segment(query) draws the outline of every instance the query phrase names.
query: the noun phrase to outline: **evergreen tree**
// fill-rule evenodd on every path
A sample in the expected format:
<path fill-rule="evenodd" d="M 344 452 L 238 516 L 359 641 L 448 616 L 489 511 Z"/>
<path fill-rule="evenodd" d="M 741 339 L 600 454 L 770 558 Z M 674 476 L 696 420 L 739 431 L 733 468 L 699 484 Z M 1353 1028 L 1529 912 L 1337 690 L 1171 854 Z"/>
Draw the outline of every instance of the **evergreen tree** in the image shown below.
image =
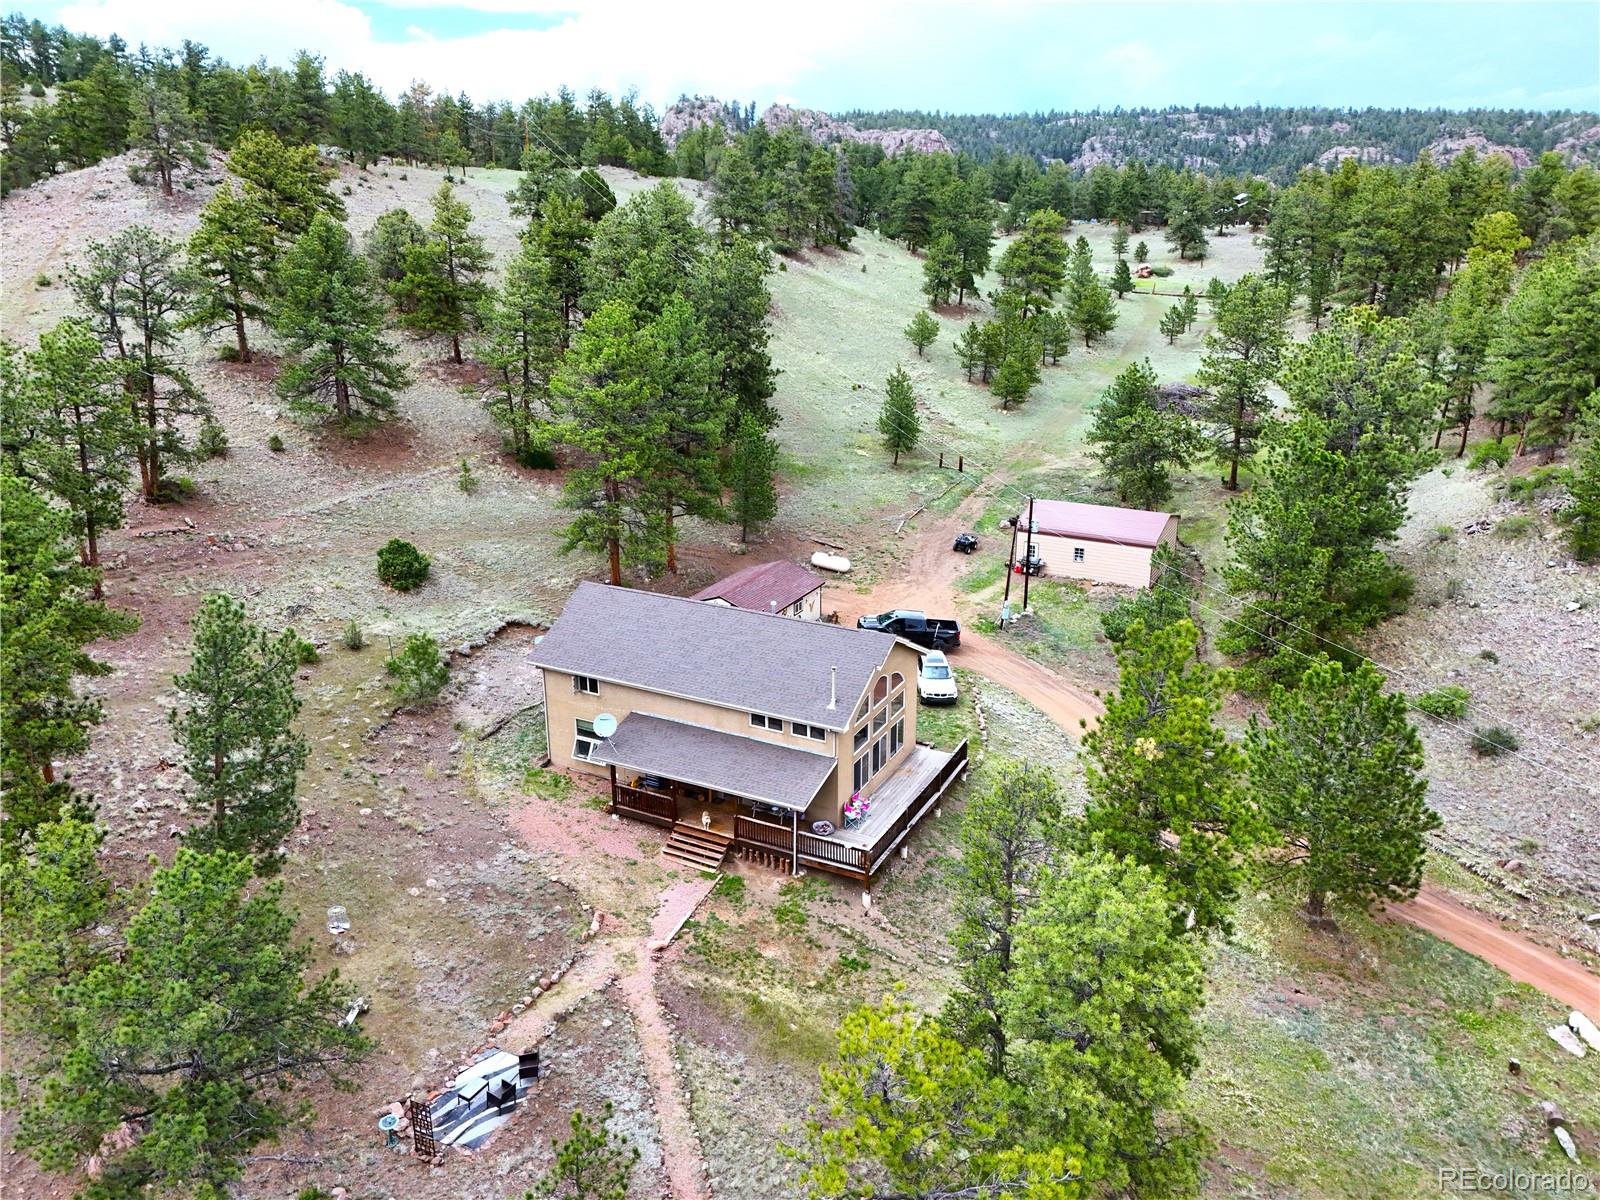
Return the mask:
<path fill-rule="evenodd" d="M 1073 254 L 1068 280 L 1064 309 L 1072 324 L 1083 338 L 1086 348 L 1092 347 L 1094 340 L 1110 332 L 1117 322 L 1117 314 L 1109 291 L 1094 273 L 1090 255 L 1086 243 Z"/>
<path fill-rule="evenodd" d="M 89 243 L 85 268 L 68 267 L 70 287 L 108 354 L 118 362 L 131 412 L 139 428 L 136 452 L 144 498 L 153 502 L 163 498 L 164 464 L 171 459 L 182 461 L 189 453 L 180 420 L 209 415 L 209 406 L 181 364 L 178 330 L 190 314 L 192 281 L 180 259 L 180 246 L 136 225 L 106 241 Z"/>
<path fill-rule="evenodd" d="M 1106 697 L 1106 712 L 1083 740 L 1089 798 L 1083 817 L 1083 835 L 1109 852 L 1127 856 L 1150 867 L 1165 884 L 1172 904 L 1174 928 L 1230 929 L 1230 912 L 1244 874 L 1244 860 L 1257 840 L 1256 819 L 1240 788 L 1241 756 L 1216 723 L 1229 678 L 1195 658 L 1199 635 L 1191 621 L 1181 620 L 1157 631 L 1134 624 L 1117 648 L 1119 687 Z"/>
<path fill-rule="evenodd" d="M 1246 744 L 1251 788 L 1260 809 L 1286 845 L 1287 855 L 1273 857 L 1274 868 L 1290 871 L 1306 897 L 1306 914 L 1315 922 L 1323 921 L 1329 900 L 1369 907 L 1372 903 L 1413 898 L 1421 881 L 1426 835 L 1440 826 L 1439 817 L 1427 805 L 1422 744 L 1408 718 L 1405 696 L 1383 691 L 1384 678 L 1366 662 L 1349 671 L 1323 656 L 1306 669 L 1297 688 L 1274 687 L 1266 712 L 1270 725 L 1253 718 Z"/>
<path fill-rule="evenodd" d="M 752 414 L 746 413 L 740 417 L 733 442 L 729 464 L 729 495 L 728 510 L 733 521 L 740 526 L 741 542 L 747 542 L 751 530 L 767 523 L 776 515 L 778 498 L 774 478 L 778 455 L 777 445 L 767 432 L 767 426 Z"/>
<path fill-rule="evenodd" d="M 191 832 L 189 841 L 202 851 L 225 850 L 254 857 L 258 873 L 275 873 L 282 861 L 280 846 L 298 822 L 297 779 L 308 757 L 308 743 L 291 728 L 301 706 L 294 687 L 301 640 L 290 630 L 274 638 L 248 620 L 242 605 L 224 594 L 206 596 L 193 622 L 194 638 L 190 670 L 174 679 L 182 698 L 170 721 L 192 784 L 191 803 L 208 815 L 209 821 Z"/>
<path fill-rule="evenodd" d="M 1037 356 L 1031 351 L 1016 350 L 1006 355 L 993 375 L 992 390 L 1002 403 L 1002 407 L 1006 409 L 1024 401 L 1040 378 Z"/>
<path fill-rule="evenodd" d="M 1600 559 L 1600 400 L 1591 399 L 1583 424 L 1584 434 L 1580 448 L 1573 455 L 1568 481 L 1571 503 L 1559 513 L 1558 519 L 1566 526 L 1569 550 L 1578 561 L 1590 562 Z"/>
<path fill-rule="evenodd" d="M 1188 185 L 1180 187 L 1169 208 L 1166 236 L 1168 242 L 1183 260 L 1196 260 L 1203 261 L 1208 243 L 1205 234 L 1205 200 L 1198 183 L 1191 181 Z"/>
<path fill-rule="evenodd" d="M 393 347 L 382 337 L 382 308 L 374 292 L 365 260 L 355 254 L 347 230 L 326 213 L 318 217 L 284 257 L 279 271 L 271 316 L 272 329 L 285 341 L 288 352 L 301 358 L 282 369 L 276 390 L 292 407 L 314 414 L 331 414 L 342 423 L 366 417 L 381 418 L 394 404 L 394 392 L 410 383 Z"/>
<path fill-rule="evenodd" d="M 1183 309 L 1181 305 L 1172 305 L 1164 312 L 1159 324 L 1160 331 L 1167 339 L 1170 345 L 1175 343 L 1176 338 L 1184 333 L 1188 326 Z"/>
<path fill-rule="evenodd" d="M 971 321 L 961 332 L 954 344 L 958 361 L 966 373 L 969 382 L 973 380 L 973 375 L 983 367 L 985 362 L 984 339 L 983 332 L 975 321 Z"/>
<path fill-rule="evenodd" d="M 936 308 L 949 303 L 963 272 L 961 256 L 954 234 L 944 233 L 935 238 L 929 249 L 923 267 L 923 292 L 927 295 L 930 307 Z"/>
<path fill-rule="evenodd" d="M 1041 359 L 1055 364 L 1070 351 L 1072 331 L 1068 317 L 1058 309 L 1047 309 L 1036 318 L 1035 327 L 1041 350 Z"/>
<path fill-rule="evenodd" d="M 667 534 L 662 497 L 655 477 L 668 429 L 659 385 L 665 373 L 657 340 L 635 324 L 634 314 L 622 300 L 611 300 L 602 305 L 583 326 L 553 380 L 552 389 L 562 402 L 561 439 L 586 453 L 587 460 L 567 475 L 564 504 L 578 513 L 565 530 L 564 549 L 586 548 L 607 553 L 611 584 L 621 585 L 623 565 L 657 566 L 664 560 Z"/>
<path fill-rule="evenodd" d="M 340 71 L 336 76 L 329 109 L 329 128 L 333 143 L 345 151 L 348 158 L 363 171 L 390 147 L 395 112 L 379 90 L 360 72 Z"/>
<path fill-rule="evenodd" d="M 569 330 L 578 323 L 584 275 L 593 230 L 578 199 L 556 195 L 547 201 L 542 219 L 530 228 L 527 238 L 533 242 L 550 264 L 551 281 L 562 303 L 565 330 Z M 563 349 L 568 345 L 570 333 L 563 333 Z"/>
<path fill-rule="evenodd" d="M 1156 508 L 1171 499 L 1170 468 L 1187 467 L 1204 442 L 1188 417 L 1178 410 L 1157 405 L 1156 377 L 1147 360 L 1141 364 L 1131 364 L 1110 384 L 1093 413 L 1091 425 L 1085 439 L 1122 502 L 1137 508 Z"/>
<path fill-rule="evenodd" d="M 1134 289 L 1134 282 L 1129 268 L 1126 259 L 1119 257 L 1115 263 L 1110 287 L 1119 300 L 1124 299 L 1126 294 Z"/>
<path fill-rule="evenodd" d="M 0 472 L 5 520 L 0 525 L 0 789 L 5 797 L 0 825 L 0 850 L 9 855 L 21 838 L 68 809 L 81 809 L 67 781 L 57 778 L 55 762 L 81 754 L 88 746 L 88 729 L 102 718 L 100 701 L 76 693 L 74 680 L 110 674 L 111 668 L 87 654 L 87 647 L 103 638 L 122 636 L 137 627 L 137 620 L 90 599 L 95 573 L 80 565 L 71 537 L 69 516 L 8 470 Z"/>
<path fill-rule="evenodd" d="M 140 435 L 119 385 L 121 376 L 115 365 L 102 357 L 100 343 L 84 320 L 68 317 L 40 337 L 38 349 L 27 355 L 25 377 L 15 380 L 20 394 L 6 404 L 6 438 L 12 468 L 59 501 L 70 515 L 82 566 L 99 568 L 99 534 L 120 527 L 124 517 L 123 496 L 130 478 L 129 462 Z M 101 597 L 101 578 L 96 572 L 92 585 L 93 598 Z"/>
<path fill-rule="evenodd" d="M 369 1050 L 368 1039 L 342 1021 L 354 993 L 333 974 L 309 981 L 311 947 L 294 939 L 294 915 L 282 907 L 279 884 L 253 889 L 249 861 L 228 853 L 203 855 L 181 847 L 172 866 L 155 871 L 145 902 L 127 918 L 118 937 L 84 950 L 69 982 L 33 1000 L 49 1008 L 49 1034 L 30 1046 L 16 1107 L 16 1143 L 48 1171 L 72 1172 L 97 1155 L 96 1195 L 131 1196 L 180 1191 L 222 1196 L 240 1176 L 251 1149 L 279 1136 L 303 1114 L 290 1097 L 293 1086 L 339 1074 Z M 34 858 L 22 870 L 35 878 L 45 867 Z M 115 1137 L 117 1129 L 138 1128 L 141 1137 Z M 94 907 L 85 903 L 76 919 L 87 920 Z"/>
<path fill-rule="evenodd" d="M 199 226 L 188 243 L 189 264 L 194 283 L 195 304 L 185 323 L 211 332 L 232 327 L 239 362 L 252 362 L 246 327 L 246 321 L 266 322 L 270 271 L 274 255 L 271 233 L 255 207 L 228 182 L 224 182 L 200 213 Z"/>
<path fill-rule="evenodd" d="M 1184 284 L 1181 304 L 1186 330 L 1193 327 L 1198 320 L 1199 312 L 1199 300 L 1188 284 Z"/>
<path fill-rule="evenodd" d="M 1125 259 L 1128 251 L 1129 241 L 1129 235 L 1125 226 L 1119 222 L 1114 229 L 1111 241 L 1111 245 L 1114 256 L 1120 260 Z"/>
<path fill-rule="evenodd" d="M 390 293 L 398 306 L 406 304 L 406 297 L 398 286 L 406 276 L 406 257 L 412 249 L 426 245 L 428 238 L 426 229 L 405 209 L 395 208 L 380 214 L 364 238 L 364 251 L 376 282 Z"/>
<path fill-rule="evenodd" d="M 923 357 L 925 349 L 936 340 L 939 330 L 939 325 L 925 310 L 919 309 L 904 331 L 905 335 L 915 348 L 919 357 Z"/>
<path fill-rule="evenodd" d="M 435 331 L 450 333 L 454 361 L 461 362 L 460 338 L 463 331 L 470 328 L 483 294 L 482 276 L 490 265 L 490 256 L 483 238 L 471 232 L 472 214 L 469 206 L 456 198 L 450 184 L 444 182 L 432 197 L 433 217 L 429 231 L 433 243 L 439 247 L 442 273 L 450 303 L 451 319 L 447 327 Z"/>
<path fill-rule="evenodd" d="M 737 414 L 750 413 L 770 429 L 780 418 L 769 402 L 775 392 L 776 374 L 768 347 L 770 336 L 767 319 L 772 300 L 765 278 L 771 267 L 770 255 L 748 239 L 733 238 L 700 259 L 690 280 L 688 296 L 702 324 L 704 343 L 719 365 L 718 387 L 734 401 Z M 730 415 L 729 434 L 738 421 Z"/>
<path fill-rule="evenodd" d="M 1001 1019 L 1004 1000 L 1013 985 L 1017 928 L 1038 898 L 1041 882 L 1048 876 L 1063 845 L 1065 809 L 1059 786 L 1049 770 L 1015 761 L 1003 761 L 970 793 L 960 827 L 961 854 L 954 867 L 955 925 L 950 937 L 961 981 L 946 1005 L 945 1018 L 952 1032 L 964 1043 L 987 1053 L 991 1074 L 1004 1076 L 1009 1062 L 1006 1028 Z"/>
<path fill-rule="evenodd" d="M 551 418 L 549 382 L 559 360 L 565 327 L 560 301 L 551 282 L 549 264 L 535 244 L 525 243 L 506 267 L 503 286 L 486 297 L 480 322 L 481 338 L 476 352 L 493 381 L 484 405 L 497 425 L 505 431 L 507 446 L 518 460 L 526 462 L 531 447 L 547 445 Z"/>
<path fill-rule="evenodd" d="M 709 213 L 717 225 L 719 235 L 724 239 L 743 237 L 759 240 L 768 235 L 768 220 L 766 187 L 754 168 L 743 142 L 736 141 L 722 153 L 711 181 L 710 196 L 707 203 Z"/>
<path fill-rule="evenodd" d="M 449 681 L 449 670 L 437 640 L 428 633 L 407 635 L 400 649 L 385 660 L 385 672 L 392 677 L 391 688 L 397 703 L 403 707 L 422 707 L 435 703 Z"/>
<path fill-rule="evenodd" d="M 1021 298 L 1021 314 L 1025 319 L 1044 309 L 1064 283 L 1068 252 L 1062 234 L 1067 222 L 1060 214 L 1047 209 L 1032 214 L 1022 232 L 1000 256 L 998 267 L 1004 287 Z"/>
<path fill-rule="evenodd" d="M 328 189 L 329 173 L 319 165 L 314 145 L 287 145 L 272 133 L 255 129 L 241 133 L 228 157 L 228 170 L 241 181 L 241 195 L 253 208 L 270 232 L 280 255 L 309 229 L 318 215 L 327 215 L 341 222 L 346 215 L 342 201 Z"/>
<path fill-rule="evenodd" d="M 672 296 L 685 290 L 701 254 L 704 234 L 694 221 L 693 205 L 674 185 L 665 181 L 637 194 L 602 220 L 591 241 L 583 281 L 583 304 L 591 313 L 613 300 L 624 301 L 644 322 L 658 316 Z"/>
<path fill-rule="evenodd" d="M 613 1114 L 611 1102 L 606 1100 L 599 1120 L 590 1119 L 580 1110 L 574 1110 L 570 1122 L 571 1134 L 566 1140 L 553 1144 L 555 1162 L 533 1190 L 526 1193 L 524 1200 L 627 1200 L 633 1171 L 639 1159 L 639 1152 L 625 1137 L 611 1132 L 608 1127 Z"/>
<path fill-rule="evenodd" d="M 676 573 L 676 520 L 683 515 L 716 520 L 721 514 L 720 452 L 735 411 L 735 398 L 720 386 L 720 362 L 707 344 L 705 328 L 684 296 L 674 297 L 647 331 L 658 348 L 661 376 L 656 382 L 666 425 L 654 481 L 664 506 L 665 569 Z"/>
<path fill-rule="evenodd" d="M 1215 310 L 1213 330 L 1206 336 L 1206 347 L 1196 379 L 1209 391 L 1200 399 L 1199 421 L 1211 428 L 1217 460 L 1229 470 L 1224 486 L 1237 491 L 1239 465 L 1253 456 L 1265 413 L 1269 410 L 1265 387 L 1277 374 L 1287 343 L 1288 296 L 1255 274 L 1246 274 L 1230 290 Z"/>
<path fill-rule="evenodd" d="M 534 145 L 522 152 L 519 162 L 520 177 L 507 196 L 508 206 L 513 215 L 530 224 L 542 218 L 545 203 L 552 195 L 565 193 L 571 185 L 570 175 L 548 149 L 540 145 Z"/>
<path fill-rule="evenodd" d="M 902 368 L 897 367 L 886 379 L 886 393 L 878 419 L 878 428 L 883 437 L 885 448 L 893 453 L 893 464 L 897 466 L 900 453 L 914 450 L 920 437 L 920 421 L 910 379 Z"/>
<path fill-rule="evenodd" d="M 1147 243 L 1141 240 L 1134 248 L 1134 258 L 1136 262 L 1143 263 L 1148 260 L 1148 247 Z"/>
<path fill-rule="evenodd" d="M 163 195 L 173 196 L 173 175 L 184 166 L 199 170 L 205 163 L 204 150 L 195 133 L 191 116 L 186 110 L 181 94 L 160 76 L 152 74 L 140 86 L 131 129 L 132 142 L 144 168 L 154 173 L 161 183 Z"/>

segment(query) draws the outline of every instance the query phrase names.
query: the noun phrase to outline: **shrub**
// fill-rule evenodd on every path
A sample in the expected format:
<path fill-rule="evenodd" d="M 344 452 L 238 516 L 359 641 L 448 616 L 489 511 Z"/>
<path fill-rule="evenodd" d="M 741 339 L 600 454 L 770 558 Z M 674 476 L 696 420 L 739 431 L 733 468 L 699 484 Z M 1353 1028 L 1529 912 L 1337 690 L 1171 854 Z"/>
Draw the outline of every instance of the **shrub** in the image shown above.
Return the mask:
<path fill-rule="evenodd" d="M 280 435 L 274 433 L 269 437 L 268 444 L 269 450 L 275 453 L 282 453 L 285 449 L 285 443 Z"/>
<path fill-rule="evenodd" d="M 397 591 L 405 592 L 415 589 L 427 578 L 431 561 L 413 545 L 401 539 L 393 538 L 377 552 L 377 571 L 380 581 Z"/>
<path fill-rule="evenodd" d="M 302 637 L 292 627 L 285 631 L 290 636 L 297 663 L 301 665 L 308 665 L 320 661 L 320 655 L 315 645 L 308 640 Z"/>
<path fill-rule="evenodd" d="M 1442 543 L 1451 541 L 1454 537 L 1455 531 L 1453 526 L 1448 524 L 1437 524 L 1434 529 L 1434 536 L 1435 540 Z"/>
<path fill-rule="evenodd" d="M 1164 278 L 1171 277 L 1174 273 L 1174 268 L 1164 264 L 1159 264 L 1151 267 L 1151 272 L 1153 276 Z"/>
<path fill-rule="evenodd" d="M 351 619 L 347 624 L 341 635 L 340 642 L 347 650 L 359 651 L 367 644 L 363 631 L 355 620 Z"/>
<path fill-rule="evenodd" d="M 1534 530 L 1536 523 L 1534 518 L 1528 514 L 1514 514 L 1503 519 L 1494 527 L 1494 531 L 1497 536 L 1507 539 L 1518 538 L 1526 535 Z"/>
<path fill-rule="evenodd" d="M 557 465 L 556 457 L 552 448 L 542 445 L 529 445 L 515 457 L 520 466 L 530 469 L 554 469 Z"/>
<path fill-rule="evenodd" d="M 229 343 L 218 348 L 217 357 L 220 362 L 236 363 L 241 361 L 238 349 L 235 344 Z"/>
<path fill-rule="evenodd" d="M 1471 749 L 1480 756 L 1495 757 L 1505 753 L 1514 752 L 1520 748 L 1520 742 L 1514 731 L 1502 726 L 1491 726 L 1475 728 L 1471 740 Z"/>
<path fill-rule="evenodd" d="M 463 458 L 458 476 L 457 485 L 460 491 L 469 495 L 475 492 L 478 486 L 478 480 L 472 470 L 468 460 Z"/>
<path fill-rule="evenodd" d="M 1491 664 L 1498 664 L 1500 660 L 1498 655 L 1493 649 L 1481 649 L 1478 655 L 1480 659 Z"/>
<path fill-rule="evenodd" d="M 1457 719 L 1465 716 L 1471 695 L 1467 689 L 1458 685 L 1446 685 L 1419 695 L 1414 701 L 1415 707 L 1432 716 L 1445 719 Z"/>
<path fill-rule="evenodd" d="M 225 430 L 219 422 L 208 418 L 202 424 L 195 443 L 195 453 L 200 459 L 209 460 L 226 456 L 228 449 L 228 440 Z"/>
<path fill-rule="evenodd" d="M 193 495 L 197 489 L 193 478 L 188 476 L 166 476 L 158 481 L 156 489 L 156 499 L 158 503 L 175 503 L 183 501 Z"/>
<path fill-rule="evenodd" d="M 143 186 L 146 181 L 146 174 L 144 169 L 139 163 L 130 163 L 127 168 L 127 173 L 130 180 L 137 186 Z"/>
<path fill-rule="evenodd" d="M 1469 469 L 1480 470 L 1491 464 L 1501 469 L 1508 464 L 1513 455 L 1513 446 L 1507 442 L 1496 440 L 1481 443 L 1474 448 L 1469 459 Z"/>
<path fill-rule="evenodd" d="M 448 681 L 448 667 L 442 658 L 438 642 L 428 634 L 414 634 L 407 637 L 400 651 L 390 656 L 385 663 L 385 670 L 393 679 L 392 688 L 397 699 L 403 705 L 418 705 L 431 703 L 436 700 Z"/>
<path fill-rule="evenodd" d="M 47 288 L 52 285 L 52 279 L 48 274 L 41 272 L 35 278 L 35 286 L 40 289 Z"/>

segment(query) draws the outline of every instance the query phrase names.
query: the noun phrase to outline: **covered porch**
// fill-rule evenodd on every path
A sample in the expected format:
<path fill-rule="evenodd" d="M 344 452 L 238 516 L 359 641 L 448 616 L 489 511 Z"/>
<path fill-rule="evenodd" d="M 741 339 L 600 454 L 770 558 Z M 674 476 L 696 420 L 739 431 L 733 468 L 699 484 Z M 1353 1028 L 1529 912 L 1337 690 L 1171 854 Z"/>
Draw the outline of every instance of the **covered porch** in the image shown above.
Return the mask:
<path fill-rule="evenodd" d="M 919 742 L 893 777 L 871 794 L 869 811 L 856 825 L 815 834 L 803 815 L 837 765 L 831 757 L 799 751 L 760 740 L 632 713 L 598 749 L 593 760 L 609 766 L 612 812 L 672 829 L 691 828 L 725 838 L 745 857 L 783 865 L 796 874 L 802 865 L 867 882 L 967 768 L 967 743 L 945 752 Z"/>

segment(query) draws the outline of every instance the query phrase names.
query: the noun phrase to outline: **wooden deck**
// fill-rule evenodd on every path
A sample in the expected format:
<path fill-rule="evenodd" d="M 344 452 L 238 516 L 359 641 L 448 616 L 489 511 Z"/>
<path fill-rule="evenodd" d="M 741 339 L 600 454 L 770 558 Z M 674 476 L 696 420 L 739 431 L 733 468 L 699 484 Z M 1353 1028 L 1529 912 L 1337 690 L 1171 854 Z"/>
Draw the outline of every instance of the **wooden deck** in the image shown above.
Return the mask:
<path fill-rule="evenodd" d="M 824 840 L 859 849 L 870 849 L 918 799 L 924 789 L 950 760 L 953 753 L 940 751 L 920 743 L 914 746 L 911 755 L 889 781 L 872 796 L 869 813 L 862 823 L 852 828 L 837 830 Z"/>

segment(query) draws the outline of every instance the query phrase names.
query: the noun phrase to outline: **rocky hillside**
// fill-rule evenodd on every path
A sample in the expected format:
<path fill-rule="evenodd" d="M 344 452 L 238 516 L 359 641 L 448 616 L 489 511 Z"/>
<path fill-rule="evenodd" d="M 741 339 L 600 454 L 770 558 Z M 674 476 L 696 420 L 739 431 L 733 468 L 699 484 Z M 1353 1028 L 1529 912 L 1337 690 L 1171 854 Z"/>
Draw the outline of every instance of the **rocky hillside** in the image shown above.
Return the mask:
<path fill-rule="evenodd" d="M 693 97 L 682 96 L 665 110 L 659 122 L 660 133 L 668 148 L 674 148 L 681 137 L 693 129 L 705 126 L 720 125 L 725 131 L 738 132 L 749 127 L 755 104 L 744 110 L 737 102 L 725 102 L 716 98 L 697 95 Z"/>
<path fill-rule="evenodd" d="M 817 143 L 829 144 L 841 141 L 852 141 L 880 145 L 889 156 L 908 150 L 925 153 L 934 152 L 953 152 L 955 148 L 942 132 L 932 128 L 913 128 L 891 127 L 861 129 L 849 121 L 843 121 L 817 110 L 794 108 L 784 104 L 772 104 L 762 115 L 762 120 L 772 131 L 789 125 L 805 130 Z"/>

